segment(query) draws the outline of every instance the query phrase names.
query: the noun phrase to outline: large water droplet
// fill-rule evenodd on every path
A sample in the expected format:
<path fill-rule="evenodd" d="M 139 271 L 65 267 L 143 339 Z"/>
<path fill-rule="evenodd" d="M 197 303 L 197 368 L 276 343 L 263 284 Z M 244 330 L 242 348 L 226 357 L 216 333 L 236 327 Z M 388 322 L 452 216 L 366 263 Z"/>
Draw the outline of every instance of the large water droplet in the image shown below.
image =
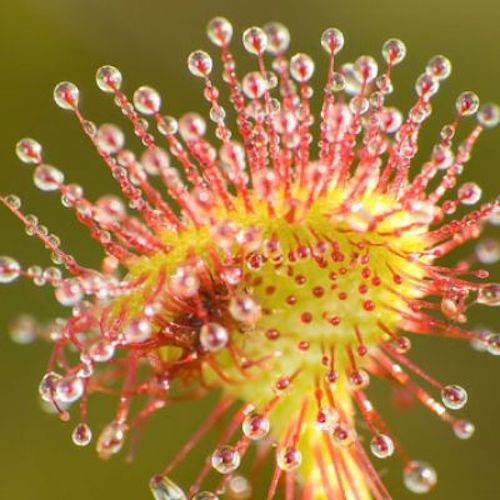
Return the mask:
<path fill-rule="evenodd" d="M 37 167 L 33 175 L 34 184 L 42 191 L 54 191 L 58 189 L 64 181 L 64 174 L 58 169 L 52 166 L 43 164 Z"/>
<path fill-rule="evenodd" d="M 97 452 L 102 459 L 107 459 L 120 451 L 123 446 L 125 439 L 126 425 L 115 421 L 107 425 L 102 431 L 97 441 L 96 448 Z"/>
<path fill-rule="evenodd" d="M 21 269 L 19 263 L 11 257 L 1 256 L 0 259 L 0 283 L 9 283 L 13 281 L 20 276 Z"/>
<path fill-rule="evenodd" d="M 83 447 L 88 445 L 91 441 L 92 437 L 92 433 L 90 427 L 85 423 L 79 423 L 74 429 L 72 433 L 72 440 L 75 445 Z"/>
<path fill-rule="evenodd" d="M 406 46 L 401 40 L 393 38 L 385 42 L 382 48 L 382 54 L 387 63 L 393 65 L 400 64 L 398 63 L 402 62 L 406 55 Z"/>
<path fill-rule="evenodd" d="M 298 53 L 291 58 L 290 63 L 290 72 L 293 78 L 300 83 L 304 83 L 308 81 L 312 76 L 314 72 L 315 67 L 314 62 L 312 58 L 306 54 L 302 53 Z"/>
<path fill-rule="evenodd" d="M 167 477 L 158 475 L 151 478 L 149 483 L 150 489 L 152 493 L 155 500 L 188 500 L 187 497 L 180 487 Z"/>
<path fill-rule="evenodd" d="M 453 430 L 456 436 L 460 439 L 464 440 L 469 439 L 473 435 L 475 430 L 475 426 L 470 422 L 466 420 L 456 420 L 453 424 Z"/>
<path fill-rule="evenodd" d="M 67 376 L 58 382 L 56 386 L 56 398 L 63 403 L 67 404 L 72 403 L 76 401 L 82 397 L 85 388 L 83 380 L 80 378 L 71 376 Z"/>
<path fill-rule="evenodd" d="M 301 465 L 302 461 L 302 454 L 297 448 L 290 446 L 286 447 L 283 447 L 279 449 L 276 456 L 276 460 L 278 467 L 282 470 L 287 472 L 292 471 L 296 469 Z"/>
<path fill-rule="evenodd" d="M 259 414 L 253 413 L 246 416 L 243 422 L 242 426 L 243 434 L 250 439 L 254 440 L 258 440 L 262 439 L 268 435 L 270 428 L 270 423 L 268 418 Z"/>
<path fill-rule="evenodd" d="M 427 493 L 434 487 L 437 482 L 437 475 L 434 469 L 427 463 L 420 461 L 410 461 L 405 467 L 403 474 L 404 482 L 407 488 L 414 493 L 421 494 Z"/>
<path fill-rule="evenodd" d="M 42 399 L 47 402 L 51 402 L 55 396 L 56 387 L 59 382 L 62 378 L 62 376 L 56 372 L 50 371 L 45 374 L 42 379 L 40 383 L 38 388 L 39 394 Z"/>
<path fill-rule="evenodd" d="M 232 446 L 225 445 L 217 448 L 214 452 L 211 457 L 211 463 L 213 468 L 222 474 L 228 474 L 233 472 L 239 467 L 241 458 L 239 452 Z"/>
<path fill-rule="evenodd" d="M 147 115 L 151 115 L 156 113 L 160 110 L 161 104 L 161 98 L 158 92 L 154 89 L 150 87 L 146 86 L 140 86 L 134 93 L 133 98 L 133 102 L 136 109 L 141 113 Z"/>
<path fill-rule="evenodd" d="M 53 96 L 56 103 L 60 108 L 68 110 L 73 110 L 78 106 L 79 94 L 79 90 L 73 83 L 65 81 L 57 84 L 54 90 Z"/>
<path fill-rule="evenodd" d="M 491 284 L 481 288 L 478 293 L 477 299 L 476 299 L 478 303 L 490 306 L 500 306 L 500 284 Z"/>
<path fill-rule="evenodd" d="M 96 82 L 99 88 L 103 91 L 108 93 L 112 93 L 116 90 L 120 89 L 122 82 L 122 74 L 115 66 L 106 65 L 99 68 L 96 73 Z"/>
<path fill-rule="evenodd" d="M 227 45 L 230 41 L 233 35 L 233 28 L 230 22 L 226 18 L 222 17 L 217 17 L 211 20 L 210 20 L 207 26 L 207 34 L 210 41 L 214 44 L 218 46 L 223 46 Z"/>
<path fill-rule="evenodd" d="M 344 35 L 339 29 L 331 27 L 333 28 L 328 28 L 322 33 L 321 40 L 321 45 L 325 51 L 331 54 L 336 54 L 342 50 L 344 43 Z"/>
<path fill-rule="evenodd" d="M 188 68 L 191 73 L 195 76 L 200 77 L 207 77 L 211 73 L 213 66 L 213 62 L 211 56 L 203 50 L 198 50 L 191 53 L 188 57 Z"/>
<path fill-rule="evenodd" d="M 29 164 L 36 164 L 42 162 L 42 146 L 38 142 L 33 139 L 29 138 L 22 138 L 16 145 L 16 154 L 20 160 L 24 163 Z"/>
<path fill-rule="evenodd" d="M 290 33 L 287 27 L 282 24 L 278 22 L 272 22 L 267 24 L 263 27 L 264 31 L 267 36 L 268 42 L 267 51 L 272 54 L 276 55 L 284 53 L 287 49 L 290 43 Z"/>
<path fill-rule="evenodd" d="M 262 55 L 267 48 L 268 43 L 268 39 L 266 34 L 261 28 L 257 27 L 252 27 L 245 30 L 242 37 L 243 43 L 246 50 L 250 53 L 256 55 Z"/>
<path fill-rule="evenodd" d="M 227 344 L 229 340 L 229 334 L 226 328 L 219 324 L 214 322 L 212 322 L 203 325 L 200 330 L 199 340 L 201 345 L 206 351 L 211 352 L 216 352 L 224 348 Z"/>
<path fill-rule="evenodd" d="M 394 452 L 394 444 L 391 438 L 384 434 L 380 434 L 372 438 L 370 445 L 371 452 L 378 458 L 383 459 L 390 457 Z"/>
<path fill-rule="evenodd" d="M 442 388 L 441 393 L 441 397 L 444 405 L 448 408 L 453 410 L 457 410 L 462 408 L 466 405 L 468 398 L 467 392 L 461 386 L 455 385 L 449 385 Z"/>

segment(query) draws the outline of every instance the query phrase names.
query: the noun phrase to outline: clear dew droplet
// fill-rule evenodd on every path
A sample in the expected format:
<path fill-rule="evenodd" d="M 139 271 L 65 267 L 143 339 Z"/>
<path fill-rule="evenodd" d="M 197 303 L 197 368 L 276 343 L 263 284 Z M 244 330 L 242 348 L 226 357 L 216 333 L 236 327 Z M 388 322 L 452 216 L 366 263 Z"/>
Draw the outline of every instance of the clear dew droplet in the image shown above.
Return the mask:
<path fill-rule="evenodd" d="M 336 54 L 341 51 L 344 46 L 344 35 L 339 29 L 331 27 L 333 28 L 328 28 L 322 33 L 321 40 L 321 44 L 324 50 L 330 54 Z"/>
<path fill-rule="evenodd" d="M 21 268 L 18 262 L 14 259 L 10 257 L 4 256 L 0 256 L 0 283 L 9 283 L 13 281 L 20 276 Z"/>
<path fill-rule="evenodd" d="M 125 439 L 126 428 L 124 424 L 114 421 L 109 424 L 101 431 L 96 444 L 96 449 L 99 456 L 103 459 L 108 459 L 113 455 L 119 452 L 124 445 Z"/>
<path fill-rule="evenodd" d="M 84 296 L 84 292 L 79 280 L 75 279 L 65 279 L 55 290 L 55 295 L 56 299 L 61 305 L 71 307 L 75 305 L 82 300 Z"/>
<path fill-rule="evenodd" d="M 467 116 L 472 115 L 477 112 L 480 103 L 479 98 L 475 93 L 467 91 L 460 94 L 456 101 L 456 107 L 459 114 L 463 116 Z"/>
<path fill-rule="evenodd" d="M 253 324 L 260 318 L 262 313 L 261 308 L 252 297 L 246 294 L 240 294 L 235 296 L 230 300 L 229 311 L 232 317 L 238 321 L 248 324 Z"/>
<path fill-rule="evenodd" d="M 452 69 L 452 65 L 448 58 L 442 55 L 437 55 L 431 58 L 426 67 L 426 73 L 438 80 L 443 80 L 449 77 L 451 73 Z"/>
<path fill-rule="evenodd" d="M 17 210 L 21 208 L 22 204 L 21 200 L 17 195 L 11 194 L 5 196 L 4 200 L 7 206 L 11 208 L 12 209 Z"/>
<path fill-rule="evenodd" d="M 233 34 L 233 29 L 232 25 L 226 18 L 222 17 L 216 17 L 209 21 L 207 28 L 207 35 L 209 39 L 214 45 L 219 46 L 224 46 L 228 45 L 232 38 Z"/>
<path fill-rule="evenodd" d="M 96 73 L 96 83 L 100 90 L 107 93 L 112 93 L 120 89 L 122 82 L 122 75 L 120 71 L 115 67 L 110 65 L 106 65 L 99 68 Z"/>
<path fill-rule="evenodd" d="M 395 447 L 392 439 L 388 436 L 384 434 L 380 434 L 373 437 L 370 443 L 370 449 L 374 456 L 378 458 L 383 459 L 390 457 L 394 452 Z"/>
<path fill-rule="evenodd" d="M 158 475 L 151 478 L 149 485 L 151 491 L 155 500 L 187 500 L 187 497 L 181 488 L 169 478 L 165 476 Z"/>
<path fill-rule="evenodd" d="M 433 467 L 423 461 L 411 461 L 405 466 L 403 474 L 404 483 L 408 490 L 414 493 L 419 494 L 427 493 L 434 487 L 437 482 L 437 474 Z"/>
<path fill-rule="evenodd" d="M 492 128 L 497 126 L 500 120 L 500 108 L 496 104 L 492 103 L 487 103 L 482 105 L 478 111 L 477 116 L 478 123 L 483 127 Z"/>
<path fill-rule="evenodd" d="M 239 475 L 232 475 L 226 485 L 229 498 L 236 500 L 246 500 L 252 498 L 252 487 L 250 481 L 246 477 Z"/>
<path fill-rule="evenodd" d="M 455 385 L 449 385 L 442 388 L 441 392 L 441 396 L 443 403 L 448 409 L 457 410 L 462 408 L 466 405 L 468 398 L 467 392 L 461 386 Z"/>
<path fill-rule="evenodd" d="M 200 50 L 196 50 L 198 51 L 191 52 L 188 57 L 188 68 L 191 73 L 195 76 L 200 77 L 207 77 L 211 73 L 213 66 L 213 62 L 211 57 L 207 52 Z"/>
<path fill-rule="evenodd" d="M 115 125 L 111 124 L 102 124 L 97 131 L 96 138 L 97 144 L 99 148 L 103 153 L 108 154 L 115 154 L 123 148 L 125 141 L 125 137 L 121 129 Z"/>
<path fill-rule="evenodd" d="M 79 423 L 74 429 L 72 433 L 72 440 L 75 445 L 83 447 L 88 445 L 92 439 L 92 432 L 89 426 L 85 423 Z"/>
<path fill-rule="evenodd" d="M 491 333 L 493 334 L 489 334 L 486 338 L 486 348 L 488 352 L 489 353 L 496 356 L 500 356 L 500 334 L 496 333 Z"/>
<path fill-rule="evenodd" d="M 36 164 L 42 162 L 42 146 L 36 140 L 29 138 L 23 138 L 17 142 L 15 150 L 18 157 L 23 163 L 30 164 Z"/>
<path fill-rule="evenodd" d="M 268 44 L 268 39 L 266 34 L 262 28 L 256 27 L 250 27 L 244 31 L 242 38 L 245 49 L 250 53 L 256 55 L 262 55 L 267 48 Z"/>
<path fill-rule="evenodd" d="M 376 77 L 378 73 L 378 65 L 374 58 L 370 56 L 360 56 L 356 61 L 353 67 L 354 74 L 358 82 L 367 84 L 372 82 Z"/>
<path fill-rule="evenodd" d="M 43 164 L 38 166 L 35 170 L 33 175 L 33 179 L 35 186 L 39 189 L 43 191 L 55 191 L 61 186 L 64 181 L 64 174 L 58 169 L 50 165 Z"/>
<path fill-rule="evenodd" d="M 473 205 L 478 202 L 481 198 L 482 194 L 482 190 L 480 186 L 473 182 L 467 182 L 462 185 L 458 190 L 457 195 L 458 193 L 458 198 L 462 204 L 468 206 Z"/>
<path fill-rule="evenodd" d="M 250 439 L 255 440 L 260 440 L 267 436 L 269 432 L 270 428 L 270 423 L 268 418 L 262 415 L 254 413 L 251 413 L 245 417 L 242 424 L 242 428 L 244 435 Z"/>
<path fill-rule="evenodd" d="M 500 284 L 489 284 L 484 286 L 479 290 L 478 295 L 476 301 L 481 304 L 491 306 L 493 307 L 500 306 Z"/>
<path fill-rule="evenodd" d="M 236 448 L 231 446 L 225 445 L 217 448 L 213 453 L 211 457 L 211 463 L 213 468 L 217 471 L 222 474 L 229 474 L 236 470 L 239 467 L 241 458 L 239 453 Z"/>
<path fill-rule="evenodd" d="M 140 86 L 134 93 L 133 98 L 133 102 L 135 107 L 137 111 L 145 115 L 152 115 L 156 113 L 160 110 L 161 104 L 161 98 L 158 92 L 154 89 L 150 87 L 146 86 Z"/>
<path fill-rule="evenodd" d="M 471 438 L 475 431 L 475 425 L 470 422 L 466 420 L 455 420 L 452 426 L 454 434 L 460 439 L 465 440 Z"/>
<path fill-rule="evenodd" d="M 83 380 L 80 378 L 72 376 L 67 376 L 58 381 L 55 393 L 57 400 L 63 403 L 68 404 L 72 403 L 80 399 L 84 393 L 85 387 Z"/>
<path fill-rule="evenodd" d="M 287 472 L 292 471 L 296 469 L 301 465 L 302 461 L 302 454 L 297 448 L 290 446 L 279 448 L 276 455 L 276 463 L 280 469 Z"/>
<path fill-rule="evenodd" d="M 403 61 L 406 55 L 406 48 L 405 43 L 398 39 L 394 38 L 386 41 L 382 48 L 382 54 L 384 58 L 387 63 L 392 65 L 396 65 Z"/>
<path fill-rule="evenodd" d="M 10 326 L 9 330 L 9 334 L 12 340 L 16 343 L 24 345 L 32 342 L 35 340 L 37 333 L 37 325 L 34 319 L 30 316 L 26 315 L 22 315 L 16 319 Z"/>
<path fill-rule="evenodd" d="M 287 50 L 290 43 L 290 33 L 287 27 L 282 24 L 278 22 L 272 22 L 264 25 L 263 30 L 267 36 L 268 42 L 267 51 L 274 55 L 283 54 Z"/>
<path fill-rule="evenodd" d="M 210 322 L 203 325 L 200 330 L 199 339 L 201 345 L 203 349 L 209 352 L 216 352 L 221 350 L 228 344 L 229 340 L 229 334 L 226 328 L 219 324 L 214 322 Z"/>
<path fill-rule="evenodd" d="M 290 61 L 290 72 L 293 78 L 300 83 L 304 83 L 308 81 L 312 76 L 314 72 L 315 67 L 313 59 L 309 55 L 302 53 L 298 53 L 293 56 Z"/>
<path fill-rule="evenodd" d="M 79 91 L 77 87 L 72 83 L 67 81 L 63 81 L 56 85 L 54 89 L 53 95 L 55 103 L 61 108 L 67 110 L 73 110 L 78 107 L 79 95 Z"/>
<path fill-rule="evenodd" d="M 59 382 L 62 378 L 62 376 L 56 372 L 50 371 L 45 374 L 42 379 L 39 385 L 38 390 L 39 394 L 43 401 L 50 402 L 54 399 L 56 387 Z"/>

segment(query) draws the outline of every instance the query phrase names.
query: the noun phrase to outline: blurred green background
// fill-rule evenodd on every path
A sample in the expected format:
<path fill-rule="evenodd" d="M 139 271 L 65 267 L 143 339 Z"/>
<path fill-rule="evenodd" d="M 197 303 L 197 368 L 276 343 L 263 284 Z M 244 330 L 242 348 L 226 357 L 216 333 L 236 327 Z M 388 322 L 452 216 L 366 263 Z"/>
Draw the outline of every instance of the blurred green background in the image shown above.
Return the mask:
<path fill-rule="evenodd" d="M 16 192 L 23 196 L 25 210 L 36 213 L 65 243 L 65 247 L 87 265 L 97 264 L 101 251 L 82 229 L 77 231 L 72 214 L 61 207 L 57 197 L 40 193 L 32 186 L 30 169 L 17 161 L 13 152 L 15 141 L 24 136 L 36 137 L 44 146 L 47 161 L 61 167 L 69 180 L 83 184 L 90 199 L 117 189 L 72 116 L 54 107 L 51 97 L 53 85 L 64 78 L 76 82 L 82 93 L 82 110 L 96 122 L 123 121 L 109 98 L 96 89 L 94 79 L 95 68 L 105 63 L 117 65 L 125 74 L 125 90 L 130 93 L 140 84 L 148 83 L 162 91 L 165 111 L 175 116 L 192 109 L 206 109 L 199 82 L 187 74 L 185 56 L 193 49 L 210 47 L 204 32 L 207 19 L 220 14 L 233 20 L 238 36 L 243 28 L 273 20 L 283 21 L 292 30 L 292 51 L 306 51 L 315 57 L 319 69 L 315 80 L 321 89 L 322 64 L 325 59 L 318 42 L 323 29 L 332 25 L 344 30 L 347 45 L 340 58 L 346 62 L 364 53 L 379 54 L 381 44 L 391 36 L 401 37 L 407 44 L 409 56 L 395 74 L 396 91 L 390 101 L 407 110 L 414 97 L 413 82 L 431 55 L 442 52 L 452 59 L 455 71 L 433 103 L 434 113 L 426 128 L 421 149 L 428 153 L 441 124 L 452 117 L 454 97 L 462 90 L 475 90 L 483 100 L 500 100 L 500 73 L 499 44 L 500 6 L 497 0 L 423 0 L 419 1 L 383 0 L 307 0 L 48 0 L 0 0 L 0 95 L 2 110 L 0 125 L 0 189 L 2 193 Z M 23 311 L 33 312 L 43 320 L 59 314 L 50 289 L 39 289 L 23 281 L 0 289 L 0 499 L 11 500 L 148 499 L 147 478 L 162 467 L 195 428 L 207 407 L 206 403 L 191 403 L 165 412 L 152 420 L 132 465 L 125 463 L 124 453 L 107 463 L 99 462 L 93 449 L 77 449 L 70 441 L 71 426 L 41 412 L 35 396 L 39 379 L 43 375 L 49 348 L 41 342 L 25 347 L 13 344 L 6 333 L 9 321 Z M 376 399 L 402 442 L 415 457 L 429 460 L 438 469 L 440 482 L 429 498 L 463 500 L 500 498 L 499 469 L 500 464 L 498 359 L 472 351 L 466 344 L 430 339 L 416 339 L 414 358 L 439 379 L 467 386 L 471 401 L 464 413 L 477 424 L 477 434 L 470 442 L 460 442 L 437 418 L 420 409 L 404 413 L 392 410 L 388 389 L 375 387 Z M 463 177 L 480 181 L 488 198 L 498 193 L 500 147 L 497 130 L 484 135 Z M 48 256 L 37 242 L 28 239 L 17 221 L 5 211 L 0 211 L 0 254 L 15 255 L 23 264 L 48 263 Z M 400 464 L 394 458 L 379 468 L 396 499 L 413 498 L 402 486 Z M 112 405 L 105 397 L 91 401 L 90 414 L 95 429 L 111 419 Z M 184 485 L 196 474 L 207 446 L 175 474 L 177 480 Z M 472 317 L 473 322 L 499 328 L 492 310 L 478 307 Z M 242 67 L 249 67 L 253 61 L 236 45 Z"/>

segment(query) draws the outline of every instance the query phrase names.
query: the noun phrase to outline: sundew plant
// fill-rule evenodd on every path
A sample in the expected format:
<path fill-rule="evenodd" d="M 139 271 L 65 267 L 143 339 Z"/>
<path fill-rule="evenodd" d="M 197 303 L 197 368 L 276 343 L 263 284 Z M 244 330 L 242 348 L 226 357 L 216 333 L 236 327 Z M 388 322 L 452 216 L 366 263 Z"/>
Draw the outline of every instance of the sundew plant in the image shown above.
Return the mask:
<path fill-rule="evenodd" d="M 473 182 L 460 183 L 460 177 L 482 132 L 499 124 L 499 109 L 468 91 L 461 94 L 426 161 L 416 164 L 420 130 L 432 111 L 431 100 L 451 72 L 450 60 L 440 55 L 433 57 L 415 83 L 416 101 L 406 114 L 387 103 L 393 91 L 392 74 L 407 52 L 403 42 L 392 38 L 382 46 L 382 62 L 364 54 L 353 63 L 337 62 L 345 40 L 340 30 L 328 28 L 320 38 L 325 52 L 326 80 L 311 87 L 316 62 L 303 52 L 287 57 L 290 34 L 280 22 L 245 30 L 242 44 L 255 60 L 255 70 L 239 75 L 230 47 L 233 30 L 228 20 L 218 17 L 208 23 L 208 38 L 219 50 L 222 81 L 212 78 L 214 59 L 200 49 L 188 55 L 188 70 L 200 80 L 209 109 L 203 114 L 190 112 L 178 118 L 164 114 L 160 93 L 148 86 L 139 87 L 130 99 L 122 89 L 122 73 L 111 65 L 97 69 L 97 86 L 113 99 L 131 130 L 129 150 L 123 130 L 113 124 L 95 125 L 79 107 L 79 89 L 71 82 L 58 83 L 54 91 L 55 104 L 73 114 L 121 189 L 121 196 L 106 194 L 92 202 L 80 185 L 66 181 L 62 170 L 47 163 L 39 142 L 25 137 L 15 147 L 20 161 L 34 167 L 33 181 L 40 190 L 55 193 L 80 223 L 78 231 L 87 231 L 103 248 L 102 264 L 97 270 L 84 267 L 34 215 L 24 213 L 19 197 L 5 194 L 0 200 L 50 252 L 53 265 L 24 267 L 10 257 L 0 257 L 0 282 L 9 283 L 20 277 L 54 288 L 56 301 L 66 308 L 66 316 L 44 325 L 25 315 L 12 325 L 12 337 L 23 344 L 40 337 L 53 345 L 38 391 L 45 406 L 65 421 L 74 420 L 73 441 L 78 446 L 95 445 L 98 455 L 105 460 L 120 452 L 152 415 L 182 401 L 217 393 L 218 401 L 176 456 L 149 480 L 155 500 L 254 498 L 261 465 L 271 463 L 273 472 L 267 488 L 267 498 L 364 500 L 392 498 L 378 473 L 383 460 L 401 468 L 405 486 L 414 493 L 428 493 L 438 481 L 435 468 L 406 449 L 384 421 L 384 411 L 370 401 L 370 380 L 376 377 L 403 390 L 451 428 L 459 439 L 471 438 L 475 426 L 457 413 L 468 402 L 466 389 L 434 379 L 408 355 L 413 337 L 441 336 L 462 339 L 494 355 L 500 355 L 500 335 L 474 329 L 466 323 L 469 306 L 499 306 L 500 285 L 490 282 L 484 266 L 500 259 L 500 247 L 494 239 L 479 239 L 471 256 L 447 268 L 441 259 L 480 235 L 485 224 L 499 224 L 499 200 L 481 202 L 481 188 Z M 222 422 L 222 431 L 198 475 L 183 485 L 175 479 L 178 469 L 211 429 Z M 87 400 L 98 392 L 116 400 L 116 410 L 100 428 L 91 429 L 87 421 Z M 458 145 L 455 137 L 458 127 L 469 130 Z M 310 102 L 320 100 L 320 112 L 314 117 Z M 246 460 L 250 473 L 243 476 L 238 467 Z M 455 215 L 460 206 L 469 207 L 465 215 Z"/>

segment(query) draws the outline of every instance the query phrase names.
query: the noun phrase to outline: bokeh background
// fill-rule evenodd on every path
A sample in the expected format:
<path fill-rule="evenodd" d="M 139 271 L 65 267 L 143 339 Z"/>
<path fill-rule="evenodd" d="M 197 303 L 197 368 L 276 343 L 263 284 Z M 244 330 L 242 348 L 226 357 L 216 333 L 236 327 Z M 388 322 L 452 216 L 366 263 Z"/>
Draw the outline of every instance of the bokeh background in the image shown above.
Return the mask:
<path fill-rule="evenodd" d="M 475 89 L 483 100 L 500 100 L 500 71 L 499 44 L 500 6 L 497 0 L 350 0 L 24 0 L 0 0 L 0 192 L 16 192 L 23 196 L 25 210 L 36 213 L 86 265 L 98 264 L 100 249 L 75 223 L 71 212 L 63 209 L 54 195 L 40 193 L 32 186 L 30 169 L 16 161 L 13 144 L 23 136 L 33 136 L 43 143 L 48 161 L 63 168 L 69 180 L 83 184 L 90 199 L 106 192 L 116 192 L 116 188 L 72 116 L 53 106 L 51 95 L 54 84 L 67 78 L 81 87 L 83 111 L 98 123 L 123 120 L 109 98 L 97 90 L 94 81 L 95 68 L 106 63 L 117 65 L 125 74 L 125 90 L 131 92 L 140 84 L 148 83 L 162 91 L 165 111 L 176 116 L 191 109 L 206 109 L 200 93 L 200 82 L 187 74 L 185 58 L 192 49 L 210 47 L 204 32 L 207 19 L 220 14 L 233 20 L 237 33 L 251 25 L 279 19 L 293 31 L 292 51 L 303 50 L 316 58 L 319 68 L 315 81 L 321 86 L 321 61 L 326 59 L 319 45 L 320 34 L 328 25 L 343 29 L 347 45 L 340 58 L 346 62 L 364 53 L 378 54 L 383 41 L 394 35 L 406 41 L 409 53 L 406 62 L 395 73 L 396 90 L 390 101 L 406 110 L 414 99 L 413 82 L 431 55 L 444 52 L 454 63 L 454 73 L 433 103 L 434 113 L 423 135 L 422 151 L 428 152 L 441 124 L 452 117 L 455 96 L 462 90 Z M 161 468 L 202 419 L 208 402 L 189 403 L 153 418 L 132 465 L 125 462 L 124 453 L 107 463 L 99 462 L 93 449 L 77 449 L 70 440 L 71 427 L 40 411 L 36 396 L 37 385 L 45 370 L 48 346 L 40 342 L 23 348 L 9 341 L 8 322 L 22 311 L 33 311 L 42 320 L 64 313 L 54 303 L 52 292 L 22 281 L 0 289 L 0 499 L 11 500 L 148 499 L 147 478 Z M 401 441 L 415 457 L 431 461 L 439 472 L 439 485 L 429 497 L 442 500 L 492 500 L 500 497 L 499 468 L 500 463 L 498 361 L 491 356 L 474 352 L 467 344 L 417 338 L 413 356 L 440 380 L 463 384 L 470 391 L 470 403 L 463 413 L 477 423 L 477 435 L 466 443 L 456 439 L 449 428 L 420 408 L 404 413 L 393 410 L 387 388 L 375 386 L 376 398 Z M 498 193 L 500 146 L 498 130 L 484 135 L 463 177 L 480 181 L 486 198 Z M 15 255 L 25 265 L 50 262 L 41 245 L 29 239 L 12 215 L 0 210 L 0 254 Z M 396 499 L 413 498 L 402 486 L 400 463 L 393 459 L 379 467 Z M 105 398 L 96 398 L 89 408 L 95 431 L 111 419 L 112 403 Z M 210 441 L 175 474 L 179 483 L 186 484 L 195 475 L 210 445 Z M 477 307 L 471 322 L 500 328 L 492 310 Z M 241 51 L 236 37 L 242 67 L 251 67 L 252 59 Z M 264 498 L 263 492 L 255 492 L 254 499 Z"/>

